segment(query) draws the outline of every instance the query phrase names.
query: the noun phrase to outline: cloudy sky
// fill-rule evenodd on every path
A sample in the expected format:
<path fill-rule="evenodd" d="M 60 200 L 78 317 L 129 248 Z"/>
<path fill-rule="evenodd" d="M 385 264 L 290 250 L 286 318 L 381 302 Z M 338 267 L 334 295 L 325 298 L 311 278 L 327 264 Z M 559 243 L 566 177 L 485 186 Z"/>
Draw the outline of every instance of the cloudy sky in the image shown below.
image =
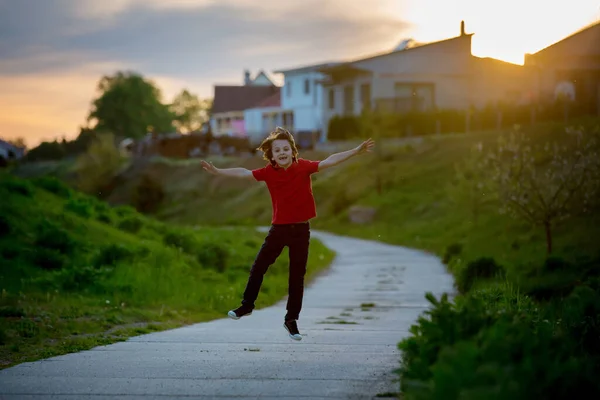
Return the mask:
<path fill-rule="evenodd" d="M 403 39 L 411 37 L 419 41 L 433 41 L 458 35 L 460 20 L 465 19 L 467 31 L 475 33 L 472 53 L 522 64 L 524 53 L 540 50 L 600 18 L 599 0 L 575 0 L 550 2 L 546 0 L 184 0 L 0 0 L 0 138 L 24 137 L 30 147 L 57 137 L 73 138 L 85 120 L 99 79 L 120 70 L 134 70 L 155 81 L 169 102 L 177 92 L 185 88 L 202 97 L 212 97 L 212 86 L 217 83 L 240 84 L 246 67 L 254 73 L 263 68 L 268 74 L 273 70 L 307 64 L 352 59 L 391 49 Z"/>

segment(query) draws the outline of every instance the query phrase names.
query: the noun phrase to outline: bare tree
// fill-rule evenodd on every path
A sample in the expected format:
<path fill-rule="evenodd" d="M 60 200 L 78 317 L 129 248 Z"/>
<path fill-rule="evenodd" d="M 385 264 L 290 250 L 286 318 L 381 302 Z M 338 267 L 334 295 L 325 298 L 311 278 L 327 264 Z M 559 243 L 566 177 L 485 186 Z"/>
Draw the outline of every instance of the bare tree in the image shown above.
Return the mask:
<path fill-rule="evenodd" d="M 541 144 L 531 144 L 530 137 L 517 128 L 507 137 L 500 137 L 497 146 L 485 152 L 480 168 L 485 170 L 489 178 L 481 182 L 496 194 L 501 203 L 501 211 L 519 218 L 523 218 L 535 226 L 541 226 L 545 230 L 548 254 L 552 252 L 552 230 L 555 223 L 575 213 L 586 212 L 600 193 L 600 171 L 598 157 L 598 131 L 570 128 L 566 130 L 567 137 L 563 144 L 546 142 Z"/>

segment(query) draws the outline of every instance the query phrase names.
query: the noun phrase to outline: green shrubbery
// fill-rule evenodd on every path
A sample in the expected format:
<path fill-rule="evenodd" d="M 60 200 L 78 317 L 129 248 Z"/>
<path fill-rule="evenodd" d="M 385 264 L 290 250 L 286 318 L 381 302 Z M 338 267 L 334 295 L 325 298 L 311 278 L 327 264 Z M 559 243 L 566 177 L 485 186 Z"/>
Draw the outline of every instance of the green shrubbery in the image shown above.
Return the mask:
<path fill-rule="evenodd" d="M 265 235 L 248 228 L 230 229 L 177 227 L 146 217 L 130 206 L 112 207 L 94 197 L 75 192 L 52 178 L 25 180 L 3 173 L 0 177 L 0 269 L 2 276 L 0 303 L 0 357 L 3 368 L 14 363 L 87 348 L 121 339 L 106 337 L 106 330 L 121 324 L 148 322 L 164 322 L 167 327 L 196 322 L 224 315 L 227 310 L 239 303 L 250 267 Z M 284 297 L 287 287 L 286 257 L 281 257 L 271 268 L 261 295 L 261 306 L 272 304 Z M 308 279 L 329 263 L 333 255 L 315 239 L 311 243 L 312 251 Z M 85 342 L 77 342 L 76 334 L 86 334 Z M 137 329 L 127 335 L 143 333 Z M 74 317 L 72 310 L 79 310 Z"/>
<path fill-rule="evenodd" d="M 556 295 L 542 303 L 516 291 L 506 284 L 490 288 L 476 290 L 452 302 L 445 297 L 436 300 L 430 293 L 427 297 L 433 306 L 411 329 L 412 336 L 402 341 L 398 346 L 403 352 L 403 362 L 399 372 L 402 378 L 402 389 L 406 399 L 526 399 L 537 398 L 552 399 L 597 397 L 600 393 L 600 382 L 596 379 L 600 362 L 600 346 L 597 339 L 600 335 L 600 292 L 596 281 L 583 281 L 567 295 Z"/>
<path fill-rule="evenodd" d="M 595 158 L 598 150 L 598 131 L 579 129 L 557 138 L 558 145 L 531 138 L 515 131 L 507 141 L 500 137 L 498 146 L 486 149 L 480 146 L 457 170 L 457 184 L 451 186 L 455 195 L 457 190 L 469 191 L 468 196 L 455 196 L 457 206 L 472 210 L 474 195 L 487 196 L 487 208 L 476 207 L 477 213 L 494 209 L 527 222 L 534 228 L 544 227 L 547 255 L 543 262 L 524 262 L 501 265 L 492 257 L 465 258 L 463 244 L 455 243 L 446 248 L 443 259 L 454 275 L 459 295 L 453 302 L 446 295 L 439 299 L 426 295 L 432 306 L 411 329 L 412 335 L 399 344 L 403 357 L 400 370 L 401 386 L 405 399 L 533 399 L 596 398 L 600 396 L 600 300 L 600 254 L 590 255 L 573 246 L 568 254 L 554 255 L 552 241 L 554 227 L 573 216 L 594 216 L 600 179 L 600 166 Z M 512 251 L 519 251 L 518 240 L 513 239 Z"/>

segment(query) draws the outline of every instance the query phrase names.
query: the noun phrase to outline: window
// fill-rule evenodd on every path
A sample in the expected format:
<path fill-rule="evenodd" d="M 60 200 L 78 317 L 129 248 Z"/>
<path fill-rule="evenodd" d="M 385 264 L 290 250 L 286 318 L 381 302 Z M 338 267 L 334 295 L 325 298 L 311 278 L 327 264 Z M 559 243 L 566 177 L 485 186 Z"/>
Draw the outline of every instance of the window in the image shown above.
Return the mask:
<path fill-rule="evenodd" d="M 346 115 L 353 115 L 354 113 L 354 86 L 352 85 L 348 85 L 344 87 L 343 91 L 344 95 L 343 99 L 343 114 Z"/>
<path fill-rule="evenodd" d="M 422 111 L 426 111 L 432 109 L 434 106 L 434 84 L 430 83 L 425 83 L 399 82 L 395 84 L 394 111 L 399 112 Z"/>
<path fill-rule="evenodd" d="M 328 91 L 328 107 L 330 110 L 334 110 L 335 108 L 335 90 L 332 88 L 331 87 Z"/>
<path fill-rule="evenodd" d="M 309 94 L 310 92 L 310 83 L 309 79 L 305 79 L 304 84 L 304 92 L 305 94 Z"/>
<path fill-rule="evenodd" d="M 371 107 L 371 86 L 370 82 L 365 84 L 360 85 L 360 96 L 362 109 L 370 109 Z"/>

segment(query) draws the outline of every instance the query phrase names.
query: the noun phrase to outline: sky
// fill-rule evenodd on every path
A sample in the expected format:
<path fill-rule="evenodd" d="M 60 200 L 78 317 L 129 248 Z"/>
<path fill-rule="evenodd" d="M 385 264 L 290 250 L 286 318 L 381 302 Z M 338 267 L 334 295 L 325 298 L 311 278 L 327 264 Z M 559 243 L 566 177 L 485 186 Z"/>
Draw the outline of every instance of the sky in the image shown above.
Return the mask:
<path fill-rule="evenodd" d="M 413 38 L 419 42 L 442 40 L 460 34 L 460 20 L 465 20 L 467 33 L 474 33 L 472 51 L 475 56 L 490 57 L 521 64 L 525 53 L 533 53 L 600 19 L 600 3 L 596 0 L 548 1 L 544 0 L 180 0 L 0 0 L 0 139 L 24 138 L 29 147 L 35 147 L 41 141 L 76 137 L 89 112 L 91 103 L 97 95 L 96 86 L 101 77 L 122 70 L 138 72 L 155 83 L 163 92 L 163 101 L 169 102 L 184 88 L 203 98 L 211 98 L 214 84 L 242 84 L 244 70 L 249 69 L 254 76 L 261 68 L 280 85 L 283 77 L 271 74 L 274 70 L 330 61 L 345 61 L 391 50 L 404 39 Z"/>

